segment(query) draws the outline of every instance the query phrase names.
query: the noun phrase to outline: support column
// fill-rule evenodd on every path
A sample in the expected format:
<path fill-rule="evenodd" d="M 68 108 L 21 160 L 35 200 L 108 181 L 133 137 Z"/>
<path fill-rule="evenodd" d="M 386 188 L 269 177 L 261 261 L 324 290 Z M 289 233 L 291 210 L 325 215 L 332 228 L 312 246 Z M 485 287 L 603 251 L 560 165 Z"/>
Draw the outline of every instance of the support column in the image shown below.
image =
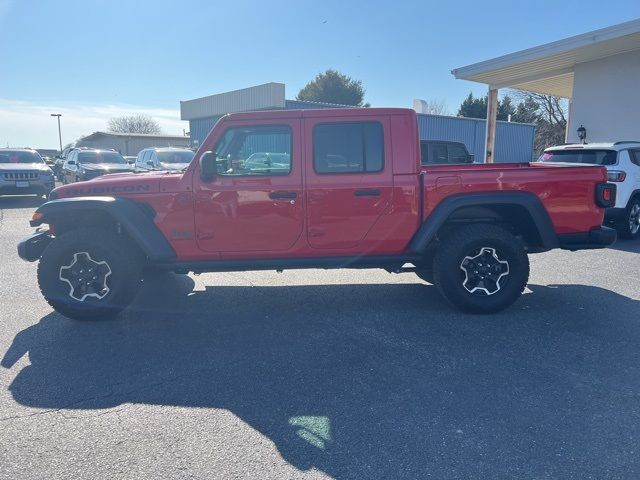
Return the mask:
<path fill-rule="evenodd" d="M 488 91 L 487 114 L 485 148 L 485 163 L 494 163 L 495 155 L 494 156 L 496 129 L 498 98 L 498 89 L 490 86 Z"/>

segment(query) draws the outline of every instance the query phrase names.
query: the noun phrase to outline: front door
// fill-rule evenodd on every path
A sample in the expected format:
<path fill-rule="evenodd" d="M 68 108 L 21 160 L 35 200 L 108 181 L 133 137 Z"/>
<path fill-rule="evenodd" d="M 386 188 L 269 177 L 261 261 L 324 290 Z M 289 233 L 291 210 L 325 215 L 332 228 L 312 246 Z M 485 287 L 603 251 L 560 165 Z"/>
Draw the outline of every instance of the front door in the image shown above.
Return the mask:
<path fill-rule="evenodd" d="M 305 143 L 309 167 L 307 169 L 307 236 L 310 246 L 317 249 L 356 250 L 376 222 L 392 204 L 393 180 L 390 144 L 387 122 L 370 121 L 370 117 L 353 117 L 350 121 L 332 122 L 328 118 L 306 120 L 305 129 L 307 139 Z"/>
<path fill-rule="evenodd" d="M 196 202 L 195 215 L 197 242 L 201 249 L 210 252 L 219 252 L 228 258 L 249 253 L 270 252 L 284 252 L 293 246 L 302 234 L 303 224 L 302 169 L 302 151 L 300 143 L 300 121 L 296 119 L 257 125 L 240 122 L 229 123 L 216 142 L 215 148 L 218 158 L 218 174 L 212 182 L 203 182 L 196 173 L 194 187 Z"/>

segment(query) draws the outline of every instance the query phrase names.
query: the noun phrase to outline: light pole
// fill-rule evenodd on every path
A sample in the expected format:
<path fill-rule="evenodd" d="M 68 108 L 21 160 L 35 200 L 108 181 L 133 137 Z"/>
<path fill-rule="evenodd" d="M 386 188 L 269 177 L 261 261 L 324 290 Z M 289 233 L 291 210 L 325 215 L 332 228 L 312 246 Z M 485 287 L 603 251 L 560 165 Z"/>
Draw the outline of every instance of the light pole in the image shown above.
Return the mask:
<path fill-rule="evenodd" d="M 60 118 L 62 115 L 58 113 L 56 114 L 51 114 L 52 117 L 57 117 L 58 126 L 59 134 L 59 138 L 60 154 L 62 154 L 62 146 L 61 135 Z"/>

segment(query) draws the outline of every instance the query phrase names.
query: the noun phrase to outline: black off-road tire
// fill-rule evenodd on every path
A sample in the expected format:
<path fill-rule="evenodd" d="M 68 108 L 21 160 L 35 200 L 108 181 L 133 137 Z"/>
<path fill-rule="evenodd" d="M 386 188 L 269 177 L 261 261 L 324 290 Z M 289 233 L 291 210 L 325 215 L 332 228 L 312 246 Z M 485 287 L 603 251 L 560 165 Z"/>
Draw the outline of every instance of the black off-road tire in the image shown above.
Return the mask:
<path fill-rule="evenodd" d="M 635 209 L 640 209 L 640 196 L 636 196 L 630 200 L 625 211 L 625 213 L 619 221 L 617 227 L 620 238 L 633 240 L 640 237 L 640 229 L 634 232 L 632 231 L 631 224 L 631 219 L 632 215 L 637 215 L 637 210 Z"/>
<path fill-rule="evenodd" d="M 435 281 L 434 276 L 433 268 L 430 264 L 429 266 L 425 265 L 421 265 L 416 267 L 415 274 L 421 279 L 427 282 L 427 283 L 434 284 Z"/>
<path fill-rule="evenodd" d="M 44 250 L 38 266 L 38 281 L 41 292 L 48 303 L 58 312 L 70 318 L 78 320 L 93 320 L 109 318 L 114 316 L 131 303 L 137 293 L 141 283 L 142 273 L 140 254 L 132 244 L 116 233 L 106 229 L 89 227 L 73 230 L 57 237 Z M 87 253 L 94 262 L 105 262 L 111 272 L 107 275 L 102 275 L 108 291 L 103 298 L 87 298 L 81 301 L 71 295 L 72 286 L 61 278 L 62 267 L 67 267 L 74 262 L 74 254 L 83 255 Z M 101 268 L 105 270 L 104 263 Z"/>
<path fill-rule="evenodd" d="M 515 302 L 521 295 L 527 284 L 529 275 L 529 260 L 522 241 L 501 227 L 488 224 L 476 224 L 456 228 L 442 242 L 433 264 L 434 282 L 442 295 L 454 306 L 465 312 L 485 314 L 497 312 L 506 308 Z M 485 248 L 493 249 L 501 261 L 508 263 L 508 272 L 498 283 L 500 289 L 489 295 L 479 290 L 472 294 L 465 286 L 469 287 L 465 270 L 461 269 L 464 258 L 476 255 Z M 502 263 L 499 268 L 505 268 Z"/>

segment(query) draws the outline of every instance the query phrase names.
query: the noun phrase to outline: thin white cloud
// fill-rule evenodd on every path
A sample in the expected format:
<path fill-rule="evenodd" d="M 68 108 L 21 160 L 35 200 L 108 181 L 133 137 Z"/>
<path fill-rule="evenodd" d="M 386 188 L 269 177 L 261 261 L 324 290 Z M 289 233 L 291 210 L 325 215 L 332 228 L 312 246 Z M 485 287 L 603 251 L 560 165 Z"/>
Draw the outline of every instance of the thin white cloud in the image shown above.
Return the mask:
<path fill-rule="evenodd" d="M 105 131 L 110 118 L 126 115 L 141 114 L 149 115 L 159 123 L 163 133 L 179 135 L 189 128 L 188 123 L 179 119 L 179 110 L 152 108 L 130 105 L 91 105 L 69 104 L 37 104 L 33 102 L 0 99 L 0 146 L 44 148 L 57 148 L 59 144 L 56 118 L 50 116 L 51 113 L 62 113 L 61 121 L 62 139 L 63 145 L 74 141 L 80 137 L 98 131 Z"/>

